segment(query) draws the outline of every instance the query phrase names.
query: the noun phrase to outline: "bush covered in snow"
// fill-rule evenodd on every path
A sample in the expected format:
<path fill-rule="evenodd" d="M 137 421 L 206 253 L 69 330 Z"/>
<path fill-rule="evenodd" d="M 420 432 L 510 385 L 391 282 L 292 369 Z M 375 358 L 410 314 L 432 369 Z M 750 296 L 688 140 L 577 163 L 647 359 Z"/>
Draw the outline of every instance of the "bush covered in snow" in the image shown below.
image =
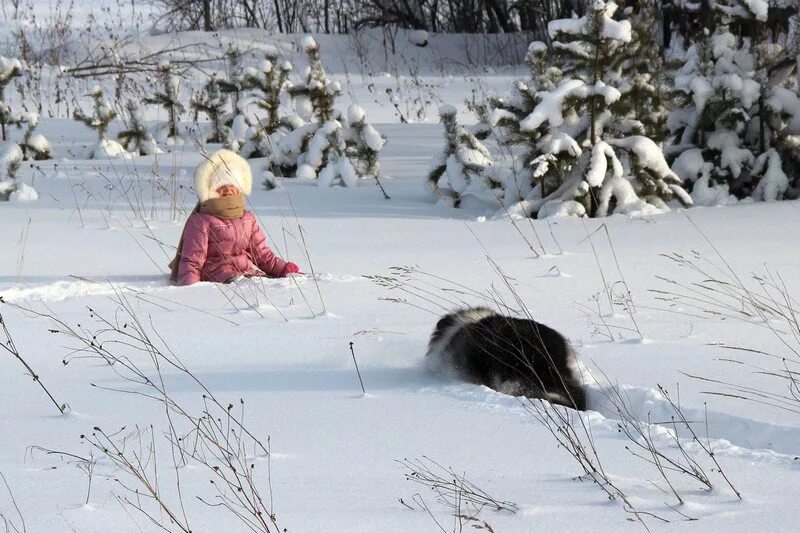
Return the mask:
<path fill-rule="evenodd" d="M 292 83 L 287 79 L 292 68 L 288 62 L 278 63 L 276 58 L 269 58 L 259 71 L 251 71 L 246 75 L 247 83 L 260 95 L 255 101 L 259 108 L 267 112 L 267 117 L 257 123 L 255 138 L 261 142 L 251 142 L 250 153 L 269 157 L 271 172 L 279 172 L 307 179 L 316 179 L 320 186 L 339 184 L 351 187 L 357 185 L 362 178 L 372 178 L 381 186 L 378 155 L 386 139 L 367 121 L 363 109 L 351 105 L 345 118 L 336 107 L 336 102 L 341 93 L 340 84 L 328 77 L 321 59 L 319 44 L 310 36 L 304 36 L 300 45 L 309 59 L 302 80 Z M 278 111 L 281 104 L 292 104 L 295 114 L 279 116 Z M 268 178 L 265 185 L 269 188 L 275 183 Z"/>
<path fill-rule="evenodd" d="M 80 109 L 75 110 L 73 115 L 75 119 L 83 123 L 88 127 L 96 132 L 97 136 L 97 142 L 90 151 L 88 157 L 92 159 L 104 159 L 127 154 L 126 150 L 118 142 L 108 138 L 108 128 L 110 123 L 117 115 L 105 98 L 103 90 L 100 86 L 95 86 L 91 92 L 91 96 L 93 100 L 93 110 L 91 114 L 87 113 Z"/>
<path fill-rule="evenodd" d="M 0 133 L 2 133 L 2 137 L 0 140 L 7 140 L 7 134 L 6 127 L 11 121 L 13 115 L 11 110 L 5 102 L 5 91 L 7 86 L 13 79 L 22 75 L 23 67 L 21 62 L 17 59 L 10 59 L 0 55 Z"/>
<path fill-rule="evenodd" d="M 19 173 L 23 157 L 23 152 L 18 144 L 5 141 L 0 144 L 0 201 L 17 201 L 21 202 L 37 200 L 39 195 L 32 187 L 24 183 L 20 180 Z"/>
<path fill-rule="evenodd" d="M 154 138 L 148 129 L 145 122 L 141 106 L 134 100 L 130 100 L 125 103 L 126 119 L 126 128 L 118 133 L 118 137 L 121 141 L 122 147 L 126 150 L 138 155 L 152 155 L 156 154 L 160 151 Z"/>
<path fill-rule="evenodd" d="M 464 195 L 470 195 L 497 199 L 501 194 L 500 188 L 503 183 L 496 177 L 497 169 L 487 148 L 475 135 L 458 123 L 456 107 L 445 105 L 439 108 L 440 121 L 444 130 L 445 144 L 442 150 L 431 162 L 427 181 L 437 198 L 458 207 Z"/>
<path fill-rule="evenodd" d="M 589 4 L 584 17 L 552 21 L 548 26 L 552 43 L 551 48 L 540 42 L 532 42 L 525 59 L 531 73 L 528 80 L 518 82 L 511 97 L 490 100 L 489 125 L 498 142 L 514 155 L 510 171 L 500 172 L 487 149 L 451 120 L 455 111 L 446 109 L 441 119 L 445 126 L 447 143 L 440 157 L 434 163 L 428 182 L 447 195 L 458 198 L 467 188 L 482 183 L 485 189 L 502 188 L 503 209 L 498 213 L 525 216 L 577 215 L 594 217 L 617 213 L 631 214 L 663 212 L 674 199 L 677 205 L 691 206 L 691 197 L 683 188 L 683 181 L 669 167 L 657 142 L 664 122 L 663 110 L 648 72 L 652 66 L 642 56 L 649 48 L 648 32 L 640 28 L 634 33 L 630 20 L 617 20 L 616 3 L 596 0 Z M 645 1 L 638 15 L 643 25 L 654 6 Z M 438 186 L 441 176 L 447 176 L 448 187 Z"/>
<path fill-rule="evenodd" d="M 211 132 L 206 136 L 205 141 L 212 143 L 224 143 L 227 139 L 229 130 L 225 124 L 228 103 L 226 98 L 220 88 L 219 81 L 216 76 L 212 76 L 205 85 L 202 90 L 197 92 L 191 99 L 190 104 L 193 119 L 196 123 L 201 112 L 208 117 L 211 124 Z"/>
<path fill-rule="evenodd" d="M 158 66 L 158 79 L 161 86 L 160 90 L 156 90 L 153 95 L 143 99 L 144 103 L 162 107 L 166 112 L 168 119 L 166 126 L 159 138 L 169 144 L 180 144 L 179 129 L 180 117 L 185 112 L 185 107 L 182 102 L 180 91 L 180 80 L 175 72 L 175 67 L 168 61 L 162 61 Z"/>
<path fill-rule="evenodd" d="M 750 197 L 756 200 L 774 200 L 797 197 L 797 173 L 800 156 L 797 139 L 800 129 L 794 117 L 800 115 L 800 102 L 797 95 L 796 58 L 800 45 L 797 32 L 771 41 L 766 26 L 771 6 L 765 2 L 721 2 L 715 5 L 714 27 L 705 30 L 686 52 L 685 61 L 675 76 L 674 105 L 669 117 L 669 128 L 674 139 L 673 168 L 678 174 L 694 183 L 693 195 L 701 204 L 727 204 L 732 196 L 739 199 Z M 742 33 L 741 28 L 754 28 L 755 39 Z"/>

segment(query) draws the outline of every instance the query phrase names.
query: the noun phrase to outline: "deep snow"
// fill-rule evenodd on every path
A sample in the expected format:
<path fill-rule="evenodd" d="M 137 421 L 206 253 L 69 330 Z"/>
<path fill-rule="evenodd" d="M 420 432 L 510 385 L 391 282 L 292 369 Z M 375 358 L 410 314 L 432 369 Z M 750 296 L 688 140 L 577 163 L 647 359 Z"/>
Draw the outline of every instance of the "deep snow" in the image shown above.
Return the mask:
<path fill-rule="evenodd" d="M 716 342 L 779 350 L 779 344 L 764 328 L 734 320 L 677 314 L 647 290 L 666 287 L 655 276 L 675 278 L 689 275 L 659 254 L 696 251 L 717 262 L 708 244 L 686 217 L 690 216 L 743 278 L 768 266 L 785 274 L 790 291 L 798 288 L 790 275 L 800 261 L 786 230 L 800 213 L 792 202 L 697 209 L 646 218 L 611 217 L 604 220 L 509 221 L 484 219 L 478 205 L 457 210 L 435 203 L 422 183 L 429 159 L 438 148 L 440 133 L 436 125 L 378 124 L 389 140 L 382 159 L 390 201 L 368 180 L 355 189 L 322 188 L 303 180 L 282 180 L 275 191 L 255 190 L 250 201 L 278 252 L 311 270 L 297 242 L 297 220 L 302 225 L 327 314 L 312 279 L 247 281 L 237 287 L 200 284 L 186 288 L 168 286 L 165 268 L 192 200 L 189 190 L 177 194 L 178 221 L 171 220 L 172 206 L 150 184 L 155 157 L 101 161 L 75 160 L 76 144 L 91 144 L 91 134 L 72 123 L 43 121 L 58 158 L 26 173 L 41 195 L 35 203 L 0 205 L 0 294 L 8 303 L 50 310 L 66 320 L 92 328 L 90 312 L 114 314 L 113 291 L 124 291 L 193 372 L 224 401 L 246 400 L 249 427 L 270 438 L 275 509 L 281 525 L 292 531 L 425 531 L 437 528 L 427 512 L 403 507 L 420 488 L 406 481 L 396 459 L 428 456 L 457 470 L 494 496 L 520 504 L 518 514 L 485 511 L 480 515 L 498 531 L 527 531 L 547 527 L 600 530 L 641 527 L 595 486 L 572 478 L 582 473 L 518 401 L 481 387 L 441 381 L 426 374 L 421 362 L 439 307 L 373 284 L 361 275 L 388 274 L 390 267 L 411 265 L 480 291 L 502 285 L 485 256 L 500 264 L 535 317 L 567 334 L 587 367 L 598 367 L 623 388 L 642 420 L 669 416 L 669 409 L 654 389 L 658 383 L 677 391 L 689 418 L 704 418 L 704 402 L 708 402 L 708 432 L 722 466 L 745 498 L 740 502 L 722 483 L 710 494 L 679 480 L 687 503 L 681 508 L 705 529 L 751 530 L 768 524 L 771 530 L 793 530 L 797 517 L 800 421 L 796 415 L 726 397 L 702 395 L 709 385 L 687 378 L 682 372 L 756 384 L 766 382 L 751 370 L 719 361 L 730 353 L 710 345 Z M 69 412 L 60 416 L 12 357 L 0 357 L 4 394 L 0 412 L 4 433 L 0 464 L 30 531 L 131 531 L 137 528 L 113 496 L 116 472 L 102 461 L 96 469 L 89 506 L 84 506 L 86 475 L 55 457 L 28 451 L 31 445 L 88 454 L 78 436 L 96 426 L 107 428 L 153 424 L 164 430 L 163 412 L 150 401 L 90 386 L 120 387 L 120 379 L 98 362 L 76 359 L 63 366 L 67 341 L 47 332 L 50 323 L 5 304 L 1 310 L 22 354 Z M 628 452 L 598 388 L 592 388 L 588 415 L 606 467 L 642 508 L 679 518 L 664 505 L 671 500 L 648 482 L 657 480 Z M 609 242 L 593 230 L 606 223 L 622 270 L 637 306 L 636 320 L 646 340 L 627 330 L 614 330 L 622 337 L 612 342 L 595 333 L 599 319 L 580 312 L 603 287 L 587 232 L 610 284 L 619 279 Z M 200 154 L 188 149 L 158 156 L 159 173 L 179 175 L 177 186 L 187 186 Z M 231 529 L 229 516 L 191 500 L 188 513 L 197 530 Z M 185 378 L 167 371 L 168 387 L 182 401 L 197 407 L 201 392 Z M 206 491 L 207 474 L 190 468 L 182 477 L 187 493 Z M 348 346 L 353 341 L 368 395 L 362 398 Z M 439 520 L 449 528 L 448 513 L 429 492 L 421 492 Z M 549 254 L 536 258 L 518 232 L 535 243 L 534 228 Z M 631 321 L 620 311 L 606 320 L 629 329 Z M 432 311 L 386 301 L 399 296 Z M 0 507 L 6 516 L 15 517 L 5 492 Z M 158 453 L 169 454 L 165 441 Z"/>
<path fill-rule="evenodd" d="M 755 288 L 750 273 L 781 272 L 789 294 L 800 294 L 794 273 L 800 264 L 792 230 L 800 216 L 796 202 L 743 204 L 632 218 L 523 220 L 492 219 L 496 207 L 468 197 L 457 210 L 437 203 L 424 183 L 431 158 L 441 150 L 442 136 L 435 112 L 439 104 L 456 104 L 466 125 L 465 99 L 506 90 L 522 71 L 492 55 L 503 43 L 432 34 L 423 49 L 418 35 L 400 34 L 396 57 L 373 52 L 383 46 L 380 32 L 365 33 L 362 42 L 319 36 L 326 67 L 343 88 L 340 108 L 356 102 L 388 141 L 380 155 L 389 201 L 369 179 L 354 188 L 321 188 L 307 179 L 278 179 L 275 191 L 262 190 L 260 161 L 253 160 L 256 187 L 248 205 L 259 217 L 276 252 L 317 275 L 283 280 L 248 280 L 235 285 L 169 286 L 166 272 L 184 221 L 194 204 L 191 173 L 202 157 L 192 142 L 160 155 L 100 160 L 85 159 L 97 141 L 93 133 L 63 116 L 66 109 L 46 100 L 39 129 L 51 143 L 56 159 L 23 166 L 23 181 L 38 190 L 37 201 L 0 204 L 0 310 L 22 355 L 68 412 L 61 416 L 13 357 L 0 352 L 2 382 L 0 468 L 12 492 L 0 484 L 0 515 L 19 524 L 11 493 L 30 531 L 152 531 L 156 527 L 118 504 L 122 474 L 100 459 L 86 506 L 86 476 L 72 464 L 29 448 L 34 445 L 88 456 L 90 450 L 79 438 L 98 426 L 110 431 L 154 424 L 164 498 L 176 503 L 163 408 L 146 399 L 103 389 L 128 386 L 97 360 L 70 358 L 72 343 L 47 331 L 53 324 L 19 308 L 46 310 L 73 324 L 97 328 L 96 314 L 112 317 L 119 307 L 113 300 L 121 291 L 183 361 L 222 401 L 246 401 L 246 423 L 258 436 L 270 438 L 272 496 L 279 523 L 290 531 L 439 531 L 428 512 L 404 507 L 419 491 L 444 529 L 453 530 L 451 516 L 430 491 L 406 481 L 398 459 L 428 456 L 464 475 L 496 498 L 517 502 L 517 514 L 485 510 L 479 515 L 497 531 L 642 529 L 620 505 L 580 475 L 582 471 L 518 400 L 485 388 L 442 380 L 427 374 L 422 360 L 435 320 L 456 301 L 487 303 L 478 296 L 434 289 L 422 298 L 380 286 L 364 276 L 397 274 L 391 267 L 413 266 L 469 289 L 512 297 L 491 264 L 498 265 L 534 317 L 569 336 L 587 370 L 613 384 L 589 384 L 590 411 L 585 416 L 605 467 L 637 508 L 669 518 L 669 524 L 645 520 L 651 528 L 794 531 L 800 515 L 800 418 L 797 413 L 717 394 L 722 388 L 686 376 L 696 375 L 785 392 L 751 366 L 773 364 L 756 353 L 723 350 L 718 343 L 788 355 L 790 351 L 765 324 L 710 314 L 685 301 L 674 305 L 652 290 L 670 290 L 667 280 L 702 281 L 662 254 L 698 255 L 724 275 L 729 267 Z M 650 420 L 655 441 L 675 452 L 667 431 L 672 411 L 656 390 L 659 384 L 670 390 L 744 498 L 740 502 L 691 442 L 682 440 L 710 472 L 715 488 L 710 494 L 684 476 L 671 477 L 686 503 L 677 510 L 700 521 L 687 522 L 668 506 L 676 504 L 650 466 L 629 454 L 602 388 L 617 386 L 640 421 Z M 212 45 L 202 32 L 152 36 L 130 43 L 131 53 L 185 45 L 184 58 L 195 59 L 234 42 L 256 51 L 277 49 L 302 69 L 299 36 L 274 37 L 258 30 L 223 31 Z M 194 531 L 243 530 L 230 515 L 197 502 L 195 495 L 209 495 L 208 473 L 194 466 L 180 470 L 188 517 Z M 167 387 L 181 403 L 197 410 L 203 392 L 185 376 L 166 370 Z M 635 303 L 634 321 L 617 305 L 612 315 L 604 298 L 604 280 L 620 295 L 623 277 Z M 349 348 L 352 341 L 368 395 L 363 397 Z M 72 89 L 82 95 L 96 83 L 88 79 Z M 266 460 L 256 459 L 265 492 Z M 298 225 L 302 226 L 311 262 L 302 248 Z M 149 107 L 148 121 L 165 119 Z"/>

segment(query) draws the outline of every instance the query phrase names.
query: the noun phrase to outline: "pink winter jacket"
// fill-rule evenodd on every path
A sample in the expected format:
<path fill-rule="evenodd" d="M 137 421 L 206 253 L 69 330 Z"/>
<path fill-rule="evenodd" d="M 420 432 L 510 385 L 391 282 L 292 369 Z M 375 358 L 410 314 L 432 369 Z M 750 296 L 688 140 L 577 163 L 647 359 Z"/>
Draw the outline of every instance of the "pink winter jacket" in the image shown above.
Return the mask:
<path fill-rule="evenodd" d="M 265 237 L 252 213 L 246 210 L 240 218 L 224 220 L 211 215 L 197 212 L 192 214 L 187 221 L 183 235 L 183 245 L 178 272 L 179 285 L 189 285 L 199 281 L 226 282 L 239 275 L 281 277 L 285 275 L 286 262 L 274 254 L 266 244 Z"/>

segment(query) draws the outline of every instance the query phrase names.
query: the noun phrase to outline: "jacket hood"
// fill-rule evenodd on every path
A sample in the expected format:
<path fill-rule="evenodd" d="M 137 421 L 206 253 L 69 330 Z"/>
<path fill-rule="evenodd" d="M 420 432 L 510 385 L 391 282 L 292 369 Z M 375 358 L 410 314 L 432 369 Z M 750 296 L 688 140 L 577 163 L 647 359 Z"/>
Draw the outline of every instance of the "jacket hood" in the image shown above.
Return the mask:
<path fill-rule="evenodd" d="M 252 191 L 252 174 L 250 166 L 246 160 L 234 152 L 226 149 L 221 149 L 212 155 L 206 157 L 202 163 L 195 169 L 195 189 L 199 201 L 204 203 L 207 199 L 218 197 L 216 190 L 222 185 L 235 185 L 244 195 L 249 196 Z"/>

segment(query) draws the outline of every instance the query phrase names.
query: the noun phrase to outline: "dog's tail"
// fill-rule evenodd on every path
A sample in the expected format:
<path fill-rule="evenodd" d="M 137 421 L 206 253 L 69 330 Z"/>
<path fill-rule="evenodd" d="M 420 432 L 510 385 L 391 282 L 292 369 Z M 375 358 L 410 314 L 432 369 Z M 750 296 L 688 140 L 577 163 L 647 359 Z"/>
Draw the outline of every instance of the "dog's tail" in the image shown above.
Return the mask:
<path fill-rule="evenodd" d="M 445 316 L 439 320 L 431 336 L 428 347 L 426 358 L 433 358 L 440 361 L 449 342 L 460 329 L 469 324 L 477 322 L 483 319 L 498 314 L 488 308 L 480 307 L 473 307 L 458 310 Z"/>

